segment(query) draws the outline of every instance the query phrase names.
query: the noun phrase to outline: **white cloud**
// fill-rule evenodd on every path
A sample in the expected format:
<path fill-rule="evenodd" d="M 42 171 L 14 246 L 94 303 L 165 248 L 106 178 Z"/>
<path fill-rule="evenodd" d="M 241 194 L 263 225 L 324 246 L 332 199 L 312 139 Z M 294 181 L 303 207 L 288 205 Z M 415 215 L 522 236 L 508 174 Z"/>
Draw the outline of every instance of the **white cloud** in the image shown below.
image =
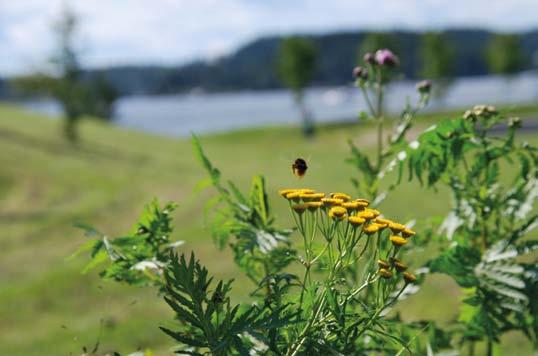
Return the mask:
<path fill-rule="evenodd" d="M 94 66 L 123 63 L 161 63 L 174 64 L 197 57 L 215 57 L 233 49 L 243 42 L 264 34 L 367 28 L 442 28 L 450 26 L 462 26 L 485 27 L 506 30 L 521 30 L 538 26 L 538 2 L 534 0 L 361 0 L 332 0 L 328 2 L 316 0 L 225 0 L 72 0 L 67 2 L 81 17 L 80 41 L 83 52 L 84 64 Z M 3 54 L 0 60 L 0 74 L 28 71 L 44 65 L 46 58 L 53 52 L 54 42 L 49 26 L 62 9 L 63 0 L 0 0 L 0 44 Z"/>

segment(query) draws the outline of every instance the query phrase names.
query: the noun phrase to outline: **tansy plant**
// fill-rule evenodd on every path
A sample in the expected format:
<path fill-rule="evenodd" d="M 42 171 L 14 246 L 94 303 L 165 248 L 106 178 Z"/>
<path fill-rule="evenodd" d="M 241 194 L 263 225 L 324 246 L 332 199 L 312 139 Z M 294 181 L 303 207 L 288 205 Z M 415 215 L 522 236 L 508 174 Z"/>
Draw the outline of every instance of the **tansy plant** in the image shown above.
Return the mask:
<path fill-rule="evenodd" d="M 449 274 L 462 289 L 465 297 L 452 337 L 458 340 L 461 348 L 467 343 L 470 355 L 475 352 L 475 342 L 486 340 L 486 354 L 491 355 L 502 334 L 511 330 L 522 331 L 537 349 L 538 321 L 538 269 L 536 265 L 536 254 L 528 254 L 538 247 L 538 241 L 530 233 L 537 224 L 538 217 L 534 204 L 538 191 L 537 170 L 538 150 L 525 141 L 516 139 L 516 131 L 521 125 L 519 118 L 509 118 L 501 114 L 493 106 L 477 105 L 456 119 L 443 121 L 425 131 L 412 147 L 407 147 L 404 161 L 400 161 L 400 178 L 407 165 L 410 179 L 417 179 L 422 183 L 432 187 L 443 185 L 448 187 L 452 194 L 452 208 L 439 229 L 435 243 L 442 247 L 441 254 L 429 262 L 430 271 Z"/>
<path fill-rule="evenodd" d="M 394 313 L 388 314 L 398 300 L 406 296 L 418 278 L 400 256 L 402 251 L 412 245 L 415 232 L 404 225 L 388 219 L 378 210 L 369 208 L 369 200 L 355 199 L 344 193 L 325 194 L 309 189 L 284 189 L 278 193 L 289 202 L 289 209 L 296 227 L 288 230 L 275 227 L 263 178 L 255 177 L 249 194 L 244 194 L 231 182 L 223 183 L 219 170 L 214 167 L 204 153 L 198 140 L 193 137 L 195 152 L 209 173 L 209 180 L 204 183 L 215 187 L 219 195 L 210 204 L 214 226 L 213 233 L 218 246 L 231 248 L 236 263 L 253 283 L 244 303 L 231 302 L 232 281 L 214 281 L 207 270 L 193 254 L 179 256 L 168 248 L 171 225 L 168 217 L 171 206 L 165 207 L 166 213 L 155 204 L 149 208 L 150 216 L 143 219 L 127 238 L 109 239 L 101 236 L 86 247 L 92 248 L 93 263 L 106 259 L 111 262 L 101 275 L 120 281 L 147 281 L 159 286 L 166 302 L 173 310 L 177 324 L 162 330 L 177 341 L 177 353 L 196 355 L 306 355 L 310 354 L 347 355 L 394 354 L 425 349 L 420 344 L 419 331 L 407 327 Z M 145 276 L 151 262 L 158 266 L 155 273 Z"/>
<path fill-rule="evenodd" d="M 377 140 L 375 158 L 371 159 L 365 152 L 350 141 L 351 152 L 352 156 L 347 160 L 359 170 L 359 177 L 353 178 L 352 182 L 360 194 L 367 197 L 373 201 L 373 205 L 377 206 L 385 197 L 387 193 L 380 193 L 380 180 L 384 174 L 383 169 L 388 161 L 406 146 L 405 136 L 412 125 L 412 120 L 420 109 L 427 105 L 430 96 L 431 82 L 426 80 L 417 84 L 417 89 L 419 93 L 419 98 L 417 104 L 413 106 L 408 102 L 397 121 L 393 126 L 390 134 L 389 122 L 384 112 L 384 99 L 387 85 L 395 75 L 395 70 L 399 63 L 399 59 L 389 49 L 380 49 L 374 53 L 366 53 L 363 59 L 365 65 L 354 68 L 353 73 L 355 84 L 360 90 L 368 109 L 368 113 L 364 111 L 359 115 L 362 120 L 374 122 L 376 126 Z"/>

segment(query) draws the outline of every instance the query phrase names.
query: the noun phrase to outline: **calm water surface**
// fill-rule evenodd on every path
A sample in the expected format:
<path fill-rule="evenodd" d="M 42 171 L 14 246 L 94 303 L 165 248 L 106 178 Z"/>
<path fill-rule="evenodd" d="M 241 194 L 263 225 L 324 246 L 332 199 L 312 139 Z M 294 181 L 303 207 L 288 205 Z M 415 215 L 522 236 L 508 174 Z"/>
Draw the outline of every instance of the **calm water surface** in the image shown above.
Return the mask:
<path fill-rule="evenodd" d="M 289 124 L 296 124 L 298 120 L 298 113 L 288 92 L 283 90 L 211 94 L 196 94 L 153 96 L 135 96 L 122 98 L 116 103 L 115 124 L 143 131 L 172 136 L 186 136 L 192 132 L 199 133 L 219 132 L 250 127 Z M 481 103 L 512 104 L 538 102 L 538 71 L 519 74 L 509 80 L 496 76 L 462 78 L 455 80 L 442 100 L 433 100 L 427 110 L 459 108 Z M 314 88 L 307 90 L 306 101 L 309 109 L 317 122 L 356 120 L 360 111 L 367 109 L 358 89 L 350 85 L 346 87 L 324 88 Z M 403 81 L 391 85 L 386 96 L 386 108 L 389 112 L 398 113 L 408 100 L 415 102 L 418 98 L 415 88 L 415 82 Z M 59 105 L 51 101 L 38 101 L 24 104 L 30 109 L 54 116 L 60 113 Z"/>

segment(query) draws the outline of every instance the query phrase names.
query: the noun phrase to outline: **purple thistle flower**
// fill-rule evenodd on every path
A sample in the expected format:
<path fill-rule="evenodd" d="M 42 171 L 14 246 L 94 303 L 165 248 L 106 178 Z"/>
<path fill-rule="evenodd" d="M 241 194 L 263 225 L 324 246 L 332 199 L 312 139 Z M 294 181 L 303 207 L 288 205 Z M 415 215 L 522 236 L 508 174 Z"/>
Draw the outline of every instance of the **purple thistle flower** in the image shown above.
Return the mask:
<path fill-rule="evenodd" d="M 397 56 L 392 53 L 389 49 L 381 49 L 375 52 L 375 61 L 376 61 L 378 65 L 387 66 L 391 67 L 399 64 L 399 60 Z"/>

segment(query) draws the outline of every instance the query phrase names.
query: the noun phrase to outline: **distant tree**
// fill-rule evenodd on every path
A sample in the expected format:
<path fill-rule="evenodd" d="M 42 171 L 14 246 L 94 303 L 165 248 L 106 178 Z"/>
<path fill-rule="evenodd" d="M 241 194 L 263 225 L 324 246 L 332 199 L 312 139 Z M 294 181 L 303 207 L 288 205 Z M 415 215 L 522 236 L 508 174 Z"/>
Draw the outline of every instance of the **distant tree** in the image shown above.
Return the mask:
<path fill-rule="evenodd" d="M 76 46 L 76 33 L 78 25 L 78 18 L 67 6 L 53 27 L 57 40 L 57 49 L 51 60 L 54 66 L 54 74 L 37 74 L 16 78 L 12 83 L 18 89 L 26 93 L 47 95 L 57 100 L 62 107 L 64 115 L 64 134 L 69 141 L 74 142 L 78 141 L 77 124 L 84 115 L 100 116 L 107 119 L 111 117 L 113 104 L 117 97 L 116 92 L 102 76 L 89 81 L 83 81 Z"/>
<path fill-rule="evenodd" d="M 304 136 L 309 136 L 313 135 L 315 130 L 313 122 L 304 102 L 304 89 L 310 82 L 314 74 L 316 59 L 316 50 L 314 44 L 309 40 L 297 37 L 291 37 L 283 40 L 280 46 L 278 60 L 278 73 L 281 80 L 293 93 L 294 99 L 301 112 L 302 118 L 302 128 Z"/>
<path fill-rule="evenodd" d="M 363 59 L 364 54 L 369 53 L 374 53 L 380 49 L 390 49 L 394 54 L 399 55 L 399 47 L 397 42 L 395 38 L 391 33 L 387 32 L 373 32 L 367 34 L 362 42 L 359 47 L 358 62 L 361 63 Z"/>
<path fill-rule="evenodd" d="M 435 82 L 433 93 L 435 96 L 442 97 L 445 93 L 451 82 L 451 76 L 453 72 L 453 65 L 454 53 L 453 48 L 442 33 L 429 32 L 422 35 L 420 49 L 420 71 L 422 76 Z"/>
<path fill-rule="evenodd" d="M 508 34 L 496 34 L 490 39 L 486 52 L 486 59 L 489 69 L 492 73 L 508 75 L 522 69 L 524 64 L 524 58 L 521 47 L 520 38 L 518 35 Z"/>

